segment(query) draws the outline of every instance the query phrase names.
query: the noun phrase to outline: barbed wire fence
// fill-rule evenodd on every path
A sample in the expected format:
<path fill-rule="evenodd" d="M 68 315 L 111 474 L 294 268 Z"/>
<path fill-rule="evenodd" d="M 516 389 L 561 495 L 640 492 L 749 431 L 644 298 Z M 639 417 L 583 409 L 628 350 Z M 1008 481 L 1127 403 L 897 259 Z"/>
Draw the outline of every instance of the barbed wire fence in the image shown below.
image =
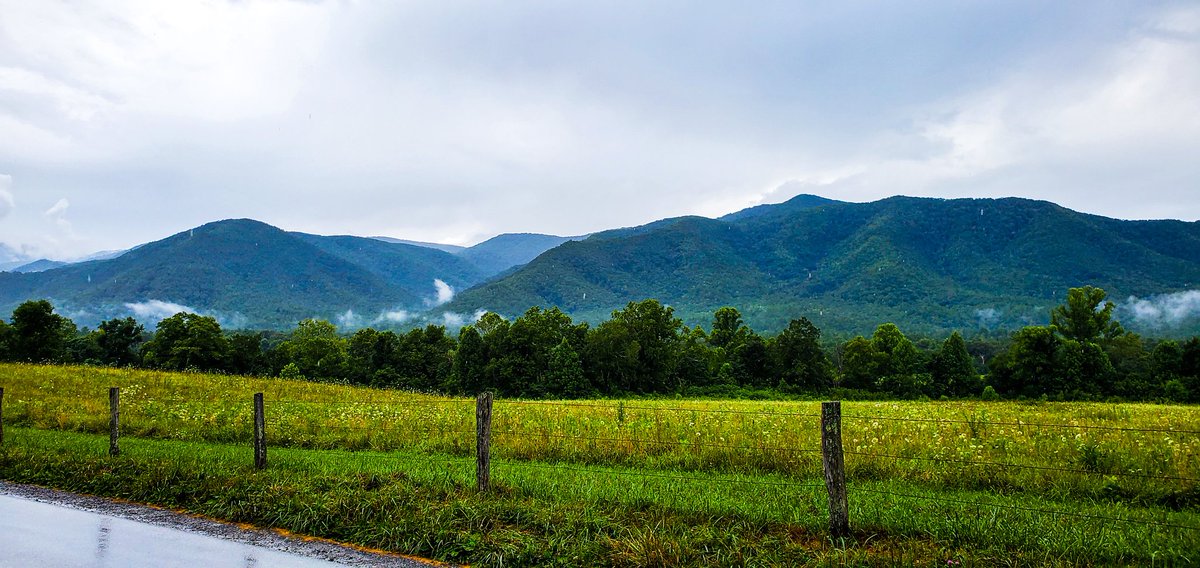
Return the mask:
<path fill-rule="evenodd" d="M 1107 425 L 917 418 L 871 415 L 842 415 L 840 401 L 822 403 L 820 414 L 784 411 L 698 408 L 573 401 L 494 400 L 492 393 L 482 393 L 475 399 L 436 398 L 401 401 L 326 401 L 281 398 L 269 400 L 261 393 L 254 393 L 252 401 L 237 402 L 238 413 L 252 408 L 251 435 L 229 435 L 231 442 L 253 446 L 253 466 L 259 470 L 268 468 L 268 447 L 293 447 L 361 457 L 364 449 L 376 450 L 368 458 L 397 464 L 444 465 L 448 477 L 470 479 L 468 468 L 474 464 L 474 487 L 481 492 L 493 491 L 492 472 L 496 468 L 512 473 L 522 470 L 568 472 L 581 475 L 676 482 L 701 486 L 716 483 L 815 491 L 823 489 L 828 502 L 828 531 L 835 538 L 853 536 L 850 504 L 857 493 L 897 500 L 921 501 L 956 507 L 961 511 L 1013 511 L 1110 523 L 1132 523 L 1156 528 L 1200 532 L 1200 527 L 1161 519 L 1087 513 L 989 500 L 975 500 L 911 491 L 879 489 L 848 474 L 846 458 L 939 464 L 970 468 L 1014 469 L 1082 476 L 1101 476 L 1183 484 L 1195 488 L 1200 478 L 1133 471 L 1099 471 L 1092 469 L 980 459 L 919 455 L 843 448 L 844 424 L 881 421 L 954 426 L 999 426 L 1039 429 L 1086 430 L 1198 436 L 1200 431 L 1193 428 L 1139 428 Z M 802 419 L 800 423 L 813 423 L 820 434 L 820 447 L 791 447 L 761 443 L 753 445 L 645 437 L 588 435 L 563 432 L 537 432 L 511 427 L 493 429 L 496 408 L 531 406 L 613 413 L 614 419 L 624 422 L 626 413 L 636 411 L 646 414 L 677 413 L 739 417 Z M 521 437 L 635 448 L 657 447 L 761 453 L 773 456 L 805 456 L 820 464 L 820 471 L 799 472 L 773 479 L 747 475 L 698 475 L 680 471 L 641 470 L 561 461 L 553 463 L 507 457 L 493 460 L 493 441 Z M 121 389 L 109 388 L 109 456 L 121 456 Z M 172 405 L 208 404 L 228 408 L 233 401 L 190 397 L 157 397 L 140 401 L 142 406 L 157 412 Z M 342 422 L 321 421 L 319 433 L 308 432 L 306 438 L 293 438 L 286 431 L 339 409 L 361 411 Z M 388 454 L 394 450 L 424 445 L 439 452 L 442 457 Z M 450 409 L 443 420 L 422 422 L 412 409 Z M 4 389 L 0 386 L 0 444 L 4 444 Z M 241 418 L 230 418 L 232 431 L 241 431 Z M 377 411 L 370 421 L 360 415 L 366 410 Z M 274 410 L 282 411 L 273 419 L 269 414 Z M 822 478 L 824 483 L 812 483 L 812 478 Z M 349 449 L 347 439 L 357 440 Z"/>

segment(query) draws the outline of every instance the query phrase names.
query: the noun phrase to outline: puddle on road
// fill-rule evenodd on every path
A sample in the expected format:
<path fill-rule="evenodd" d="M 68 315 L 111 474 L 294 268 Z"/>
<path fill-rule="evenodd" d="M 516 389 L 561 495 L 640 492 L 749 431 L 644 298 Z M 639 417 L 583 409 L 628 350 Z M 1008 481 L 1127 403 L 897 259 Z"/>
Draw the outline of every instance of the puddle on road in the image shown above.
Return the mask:
<path fill-rule="evenodd" d="M 153 568 L 208 566 L 215 567 L 260 568 L 290 567 L 307 568 L 344 566 L 336 563 L 200 534 L 7 495 L 0 495 L 0 567 L 26 568 L 31 566 Z"/>

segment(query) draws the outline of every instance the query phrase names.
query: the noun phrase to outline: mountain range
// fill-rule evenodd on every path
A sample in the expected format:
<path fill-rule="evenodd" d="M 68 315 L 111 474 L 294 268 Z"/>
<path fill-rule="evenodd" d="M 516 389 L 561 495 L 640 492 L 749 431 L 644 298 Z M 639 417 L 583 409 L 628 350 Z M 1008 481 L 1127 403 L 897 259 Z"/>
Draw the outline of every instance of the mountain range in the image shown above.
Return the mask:
<path fill-rule="evenodd" d="M 708 324 L 716 307 L 734 305 L 756 330 L 775 331 L 802 315 L 833 334 L 868 333 L 876 325 L 889 320 L 908 330 L 938 334 L 950 329 L 1007 328 L 1047 321 L 1050 307 L 1061 302 L 1068 288 L 1088 284 L 1106 288 L 1112 298 L 1150 297 L 1200 288 L 1200 222 L 1126 221 L 1079 213 L 1048 202 L 1023 199 L 929 199 L 896 197 L 869 203 L 850 203 L 803 194 L 783 203 L 754 207 L 719 218 L 681 217 L 579 237 L 508 233 L 468 248 L 379 237 L 323 236 L 285 231 L 250 219 L 218 221 L 134 248 L 117 257 L 65 265 L 34 273 L 0 272 L 0 310 L 9 311 L 25 299 L 46 297 L 83 325 L 128 313 L 151 319 L 184 308 L 218 316 L 228 327 L 289 328 L 305 316 L 329 319 L 344 325 L 403 326 L 427 322 L 456 322 L 483 309 L 514 317 L 532 306 L 557 306 L 577 319 L 596 322 L 629 302 L 653 297 L 671 305 L 688 324 Z"/>

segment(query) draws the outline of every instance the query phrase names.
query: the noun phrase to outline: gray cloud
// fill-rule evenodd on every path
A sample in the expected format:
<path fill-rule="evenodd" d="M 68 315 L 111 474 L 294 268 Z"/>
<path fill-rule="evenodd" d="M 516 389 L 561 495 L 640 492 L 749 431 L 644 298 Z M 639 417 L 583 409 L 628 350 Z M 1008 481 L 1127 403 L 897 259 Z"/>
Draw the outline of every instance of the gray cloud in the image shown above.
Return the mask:
<path fill-rule="evenodd" d="M 21 181 L 20 203 L 37 205 L 14 211 L 0 182 L 1 242 L 34 243 L 45 230 L 37 213 L 61 197 L 69 200 L 77 238 L 42 244 L 63 254 L 127 247 L 218 218 L 251 217 L 298 231 L 387 235 L 467 244 L 506 230 L 577 234 L 688 213 L 715 215 L 807 191 L 847 200 L 869 200 L 897 193 L 934 196 L 1025 195 L 1111 216 L 1200 218 L 1200 202 L 1192 188 L 1200 173 L 1191 151 L 1200 141 L 1200 43 L 1196 5 L 1182 2 L 872 4 L 769 2 L 746 6 L 621 3 L 590 5 L 516 1 L 502 4 L 308 2 L 72 4 L 0 0 L 0 162 Z"/>

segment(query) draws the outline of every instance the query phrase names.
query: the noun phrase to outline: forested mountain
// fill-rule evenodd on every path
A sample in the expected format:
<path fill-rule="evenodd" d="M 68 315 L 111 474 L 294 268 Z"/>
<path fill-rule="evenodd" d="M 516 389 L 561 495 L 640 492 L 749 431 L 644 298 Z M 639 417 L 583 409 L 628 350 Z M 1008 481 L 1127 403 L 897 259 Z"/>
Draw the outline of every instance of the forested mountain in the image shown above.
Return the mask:
<path fill-rule="evenodd" d="M 415 241 L 385 237 L 372 237 L 375 239 L 391 243 L 409 244 L 446 251 L 459 256 L 471 264 L 486 277 L 494 276 L 514 267 L 527 263 L 542 253 L 567 241 L 578 240 L 585 237 L 563 237 L 552 235 L 532 233 L 504 233 L 470 247 Z"/>
<path fill-rule="evenodd" d="M 504 233 L 456 253 L 488 276 L 495 275 L 514 267 L 526 264 L 544 252 L 571 240 L 578 240 L 584 237 L 563 237 L 552 235 L 529 233 Z"/>
<path fill-rule="evenodd" d="M 390 325 L 447 299 L 447 286 L 459 295 L 427 316 L 426 321 L 440 321 L 442 311 L 468 315 L 482 309 L 515 317 L 532 306 L 558 307 L 578 320 L 599 322 L 629 302 L 653 297 L 669 305 L 689 324 L 706 324 L 720 306 L 736 306 L 750 325 L 767 333 L 783 329 L 791 319 L 804 315 L 832 336 L 869 332 L 882 322 L 894 322 L 915 333 L 941 334 L 949 330 L 1008 329 L 1041 322 L 1068 288 L 1084 285 L 1102 286 L 1115 300 L 1200 288 L 1200 222 L 1122 221 L 1075 212 L 1050 203 L 1023 199 L 925 199 L 897 197 L 870 203 L 845 203 L 804 194 L 782 204 L 755 207 L 717 219 L 684 217 L 598 233 L 583 239 L 531 234 L 507 234 L 455 252 L 370 238 L 290 233 L 250 219 L 214 222 L 132 250 L 112 259 L 82 262 L 30 274 L 0 273 L 0 310 L 10 310 L 27 299 L 48 298 L 83 325 L 126 314 L 148 301 L 178 305 L 221 317 L 232 327 L 288 328 L 307 316 L 333 320 L 351 310 L 359 323 Z M 405 311 L 406 317 L 382 318 Z"/>
<path fill-rule="evenodd" d="M 911 330 L 934 332 L 994 326 L 1011 327 L 1041 321 L 1067 288 L 1091 283 L 1111 291 L 1113 297 L 1142 296 L 1200 287 L 1200 223 L 1173 221 L 1122 221 L 1075 212 L 1050 203 L 1023 199 L 927 199 L 896 197 L 870 203 L 844 203 L 803 195 L 783 204 L 753 208 L 717 220 L 695 217 L 663 220 L 641 227 L 606 232 L 552 249 L 513 273 L 460 294 L 446 309 L 464 312 L 485 308 L 515 315 L 532 305 L 557 306 L 579 318 L 596 321 L 630 301 L 653 297 L 669 304 L 689 323 L 705 323 L 716 308 L 726 304 L 738 307 L 752 326 L 767 330 L 782 329 L 790 318 L 803 314 L 821 327 L 836 333 L 868 332 L 881 322 L 893 321 Z"/>
<path fill-rule="evenodd" d="M 259 222 L 245 219 L 214 222 L 137 248 L 117 258 L 86 262 L 32 274 L 0 273 L 0 310 L 9 310 L 29 298 L 50 298 L 83 324 L 129 311 L 127 305 L 156 301 L 182 305 L 195 310 L 221 315 L 228 321 L 247 327 L 287 327 L 306 317 L 333 318 L 350 310 L 369 318 L 386 310 L 424 308 L 426 301 L 436 297 L 435 278 L 462 289 L 479 280 L 481 275 L 470 265 L 451 254 L 427 248 L 355 237 L 323 237 L 287 232 Z"/>
<path fill-rule="evenodd" d="M 418 241 L 381 236 L 370 237 L 387 243 L 400 244 L 404 244 L 440 250 L 454 254 L 462 252 L 466 247 L 456 245 Z"/>
<path fill-rule="evenodd" d="M 39 272 L 65 266 L 70 263 L 45 259 L 39 259 L 10 269 L 10 271 L 22 273 Z"/>

